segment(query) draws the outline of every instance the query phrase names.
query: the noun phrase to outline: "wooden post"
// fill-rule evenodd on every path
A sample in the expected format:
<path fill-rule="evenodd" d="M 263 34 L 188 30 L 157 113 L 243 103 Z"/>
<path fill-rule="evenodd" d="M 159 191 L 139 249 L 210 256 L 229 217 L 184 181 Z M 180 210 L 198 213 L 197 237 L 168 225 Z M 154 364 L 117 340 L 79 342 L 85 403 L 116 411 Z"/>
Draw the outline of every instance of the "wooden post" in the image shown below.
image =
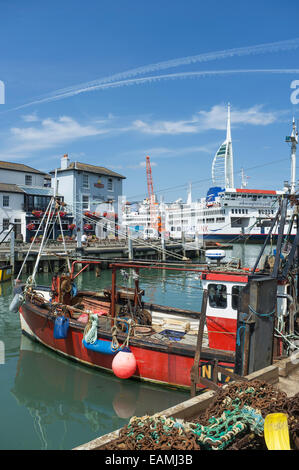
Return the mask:
<path fill-rule="evenodd" d="M 190 372 L 191 378 L 191 387 L 190 389 L 191 397 L 194 397 L 196 394 L 196 386 L 199 382 L 199 366 L 202 347 L 203 333 L 206 320 L 206 311 L 207 307 L 208 293 L 205 289 L 203 293 L 202 308 L 199 323 L 196 348 L 194 359 L 194 363 L 192 367 Z"/>
<path fill-rule="evenodd" d="M 132 239 L 129 234 L 129 231 L 128 233 L 128 254 L 129 260 L 133 260 L 133 246 Z"/>
<path fill-rule="evenodd" d="M 139 269 L 135 269 L 136 275 L 137 275 L 135 280 L 135 284 L 134 301 L 134 307 L 136 308 L 138 305 L 138 300 L 139 284 Z"/>
<path fill-rule="evenodd" d="M 116 291 L 116 268 L 112 268 L 112 279 L 111 298 L 111 316 L 114 320 L 115 314 L 115 309 Z M 113 320 L 112 321 L 113 323 Z"/>

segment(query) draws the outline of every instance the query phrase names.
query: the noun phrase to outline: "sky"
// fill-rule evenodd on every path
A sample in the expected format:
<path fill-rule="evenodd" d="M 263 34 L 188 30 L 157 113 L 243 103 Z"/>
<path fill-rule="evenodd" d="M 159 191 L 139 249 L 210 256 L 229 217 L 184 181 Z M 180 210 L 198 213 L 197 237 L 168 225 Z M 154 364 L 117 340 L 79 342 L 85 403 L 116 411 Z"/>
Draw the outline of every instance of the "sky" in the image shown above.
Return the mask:
<path fill-rule="evenodd" d="M 0 0 L 1 25 L 0 32 L 0 104 L 2 83 L 5 88 L 5 102 L 0 105 L 0 160 L 23 163 L 46 172 L 60 167 L 60 157 L 67 153 L 72 160 L 106 167 L 125 176 L 123 192 L 129 200 L 139 200 L 147 195 L 146 156 L 150 155 L 154 191 L 167 202 L 186 197 L 188 187 L 191 182 L 193 199 L 202 198 L 212 184 L 211 167 L 215 153 L 225 138 L 227 103 L 231 104 L 232 137 L 234 157 L 235 185 L 241 187 L 240 171 L 243 167 L 250 188 L 267 189 L 282 189 L 284 180 L 290 180 L 290 148 L 284 138 L 291 133 L 292 118 L 299 119 L 299 94 L 293 86 L 299 87 L 299 5 L 297 0 L 253 0 L 246 2 L 227 0 L 208 2 L 200 0 L 46 0 Z"/>

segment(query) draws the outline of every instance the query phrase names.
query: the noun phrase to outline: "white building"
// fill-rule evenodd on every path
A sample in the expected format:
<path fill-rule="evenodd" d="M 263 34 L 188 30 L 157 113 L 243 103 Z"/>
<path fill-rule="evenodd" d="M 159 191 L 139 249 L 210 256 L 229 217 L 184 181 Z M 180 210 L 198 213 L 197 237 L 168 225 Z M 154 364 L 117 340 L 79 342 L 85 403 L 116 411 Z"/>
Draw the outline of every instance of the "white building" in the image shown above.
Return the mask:
<path fill-rule="evenodd" d="M 72 211 L 76 228 L 89 234 L 96 234 L 101 237 L 106 235 L 109 227 L 105 227 L 105 215 L 112 213 L 117 217 L 117 211 L 118 199 L 122 194 L 122 182 L 125 177 L 113 171 L 101 166 L 93 165 L 77 162 L 71 162 L 67 154 L 61 158 L 61 166 L 56 170 L 57 178 L 57 191 L 64 197 L 64 201 L 68 204 L 69 211 Z M 92 223 L 89 218 L 85 219 L 83 214 L 89 212 L 104 216 L 102 223 L 97 225 Z M 51 171 L 52 183 L 52 188 L 55 188 L 55 171 Z"/>
<path fill-rule="evenodd" d="M 14 224 L 16 237 L 25 241 L 30 241 L 35 234 L 40 224 L 40 217 L 47 207 L 53 193 L 53 190 L 50 186 L 51 179 L 50 175 L 23 164 L 10 162 L 0 161 L 0 242 L 3 240 L 9 240 L 10 237 L 8 233 L 12 223 Z M 60 232 L 54 224 L 53 235 L 53 239 Z M 64 226 L 66 230 L 68 218 L 66 216 Z M 44 233 L 40 229 L 39 234 Z M 35 216 L 38 211 L 39 217 Z"/>

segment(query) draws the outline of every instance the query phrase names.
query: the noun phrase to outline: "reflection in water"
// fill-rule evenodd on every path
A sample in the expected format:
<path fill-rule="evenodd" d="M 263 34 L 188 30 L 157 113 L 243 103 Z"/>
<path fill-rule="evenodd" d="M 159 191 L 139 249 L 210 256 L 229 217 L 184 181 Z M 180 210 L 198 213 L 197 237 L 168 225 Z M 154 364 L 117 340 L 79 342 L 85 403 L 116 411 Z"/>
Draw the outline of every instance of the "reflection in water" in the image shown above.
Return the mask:
<path fill-rule="evenodd" d="M 7 281 L 7 282 L 0 283 L 0 296 L 5 296 L 10 295 L 12 287 L 12 285 L 11 281 Z"/>
<path fill-rule="evenodd" d="M 70 432 L 75 423 L 88 425 L 93 434 L 93 438 L 109 432 L 122 426 L 134 415 L 152 414 L 156 412 L 167 408 L 187 398 L 188 394 L 184 392 L 180 393 L 167 389 L 132 381 L 122 381 L 111 375 L 86 368 L 61 357 L 34 342 L 22 335 L 20 353 L 14 385 L 11 392 L 19 404 L 26 407 L 33 419 L 35 431 L 40 440 L 42 449 L 49 449 L 53 438 L 48 431 L 53 423 L 59 421 L 64 424 L 60 428 L 60 437 L 56 436 L 63 449 L 67 430 Z M 74 445 L 82 443 L 86 440 L 81 436 Z"/>

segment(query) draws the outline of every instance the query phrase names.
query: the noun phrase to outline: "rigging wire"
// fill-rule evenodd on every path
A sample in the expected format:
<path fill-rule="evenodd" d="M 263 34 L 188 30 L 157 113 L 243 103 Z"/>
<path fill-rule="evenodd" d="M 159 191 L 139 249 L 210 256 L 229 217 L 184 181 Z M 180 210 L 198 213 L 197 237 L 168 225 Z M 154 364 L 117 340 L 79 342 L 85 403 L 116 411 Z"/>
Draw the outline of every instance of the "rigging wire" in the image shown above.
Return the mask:
<path fill-rule="evenodd" d="M 153 244 L 144 240 L 138 239 L 131 236 L 126 232 L 123 229 L 119 230 L 114 229 L 116 228 L 107 227 L 103 221 L 108 222 L 106 221 L 111 222 L 111 219 L 105 217 L 101 217 L 101 220 L 96 221 L 99 226 L 106 227 L 107 230 L 115 234 L 117 232 L 116 231 L 125 237 L 131 240 L 136 242 L 139 246 L 146 247 L 150 248 L 159 252 L 162 253 L 168 254 L 168 255 L 181 260 L 185 260 L 185 257 L 176 253 L 174 253 L 165 249 L 164 250 L 160 247 Z M 95 221 L 94 219 L 90 217 L 84 215 L 84 218 L 90 222 L 94 223 Z M 75 210 L 75 214 L 81 216 L 82 216 L 82 213 L 78 211 L 80 210 Z M 136 233 L 137 233 L 137 230 L 133 229 Z"/>

